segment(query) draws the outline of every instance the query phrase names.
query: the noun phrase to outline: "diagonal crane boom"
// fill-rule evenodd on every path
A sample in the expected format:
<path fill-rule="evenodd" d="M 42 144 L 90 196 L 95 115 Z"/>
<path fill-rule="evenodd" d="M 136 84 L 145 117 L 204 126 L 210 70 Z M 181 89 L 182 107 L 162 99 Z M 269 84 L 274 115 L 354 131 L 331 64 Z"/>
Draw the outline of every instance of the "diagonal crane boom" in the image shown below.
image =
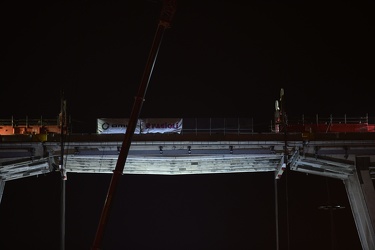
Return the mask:
<path fill-rule="evenodd" d="M 147 62 L 138 91 L 137 95 L 134 102 L 127 129 L 124 138 L 115 169 L 112 176 L 98 226 L 94 241 L 91 249 L 94 250 L 100 249 L 105 227 L 107 223 L 109 213 L 120 178 L 123 173 L 124 168 L 134 133 L 143 103 L 144 99 L 151 75 L 162 39 L 165 30 L 169 28 L 176 9 L 176 4 L 174 0 L 164 0 L 160 18 L 159 19 L 159 23 L 154 38 Z"/>

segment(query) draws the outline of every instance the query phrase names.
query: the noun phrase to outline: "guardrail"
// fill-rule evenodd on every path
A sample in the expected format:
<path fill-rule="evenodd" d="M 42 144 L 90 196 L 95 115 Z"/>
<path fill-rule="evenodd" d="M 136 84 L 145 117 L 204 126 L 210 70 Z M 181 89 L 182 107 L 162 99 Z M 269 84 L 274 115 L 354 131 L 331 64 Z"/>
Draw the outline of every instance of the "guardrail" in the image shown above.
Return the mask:
<path fill-rule="evenodd" d="M 182 134 L 196 134 L 200 133 L 213 134 L 248 134 L 266 132 L 276 133 L 275 124 L 272 120 L 268 123 L 254 123 L 254 118 L 219 118 L 212 117 L 208 118 L 183 118 L 183 123 Z M 323 117 L 317 115 L 314 117 L 306 117 L 287 119 L 288 131 L 291 132 L 346 132 L 359 132 L 375 132 L 374 127 L 374 122 L 371 123 L 368 114 L 362 117 L 335 116 Z M 60 133 L 59 124 L 59 117 L 50 119 L 41 117 L 37 119 L 21 118 L 16 118 L 12 117 L 9 119 L 0 119 L 0 135 L 13 134 L 30 134 L 53 133 Z M 73 125 L 69 117 L 68 128 L 69 133 L 76 133 Z M 96 126 L 94 124 L 83 122 L 85 125 L 79 130 L 83 130 L 86 128 Z M 340 131 L 329 130 L 337 127 L 340 125 Z M 88 133 L 96 133 L 88 130 L 81 132 Z M 359 125 L 362 128 L 356 130 Z M 277 131 L 281 132 L 282 130 Z"/>
<path fill-rule="evenodd" d="M 254 123 L 253 118 L 183 118 L 183 125 L 182 134 L 193 133 L 197 134 L 198 133 L 219 134 L 228 134 L 226 133 L 235 134 L 233 133 L 240 134 L 249 134 L 254 133 Z"/>
<path fill-rule="evenodd" d="M 369 124 L 369 118 L 368 114 L 362 117 L 349 117 L 345 114 L 342 116 L 335 116 L 331 115 L 328 117 L 321 117 L 317 114 L 316 113 L 315 117 L 305 117 L 303 114 L 302 117 L 298 119 L 293 118 L 288 120 L 288 123 L 295 124 L 334 124 L 332 123 L 339 124 Z"/>
<path fill-rule="evenodd" d="M 29 119 L 28 117 L 22 118 L 17 119 L 13 117 L 9 119 L 0 119 L 0 135 L 5 135 L 28 134 L 39 134 L 58 133 L 62 133 L 59 125 L 59 121 L 58 117 L 53 119 L 49 118 L 45 119 L 41 117 L 38 119 Z"/>

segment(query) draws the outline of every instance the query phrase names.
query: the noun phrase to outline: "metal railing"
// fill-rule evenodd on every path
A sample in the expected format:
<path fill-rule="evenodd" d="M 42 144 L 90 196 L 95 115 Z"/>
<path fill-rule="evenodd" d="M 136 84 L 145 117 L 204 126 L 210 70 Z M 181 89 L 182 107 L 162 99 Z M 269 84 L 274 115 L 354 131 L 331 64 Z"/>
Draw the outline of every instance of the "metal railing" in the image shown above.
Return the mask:
<path fill-rule="evenodd" d="M 46 119 L 42 117 L 41 117 L 37 119 L 30 119 L 26 116 L 25 118 L 14 118 L 13 116 L 9 119 L 0 119 L 0 126 L 10 126 L 14 127 L 23 126 L 50 126 L 59 125 L 59 121 L 58 117 L 54 118 L 50 118 Z"/>
<path fill-rule="evenodd" d="M 212 135 L 217 134 L 246 134 L 275 132 L 275 125 L 273 120 L 265 123 L 255 123 L 253 118 L 234 117 L 228 118 L 219 118 L 215 117 L 203 118 L 190 118 L 183 118 L 183 126 L 181 134 L 200 134 L 204 133 Z M 350 117 L 346 115 L 340 116 L 335 116 L 331 115 L 327 117 L 316 115 L 313 117 L 307 117 L 303 115 L 299 118 L 287 118 L 287 124 L 289 125 L 328 124 L 326 125 L 339 124 L 375 124 L 375 121 L 371 121 L 374 117 L 369 117 L 367 113 L 365 116 L 359 117 Z M 27 127 L 32 126 L 36 127 L 51 126 L 59 126 L 59 117 L 48 119 L 41 117 L 37 119 L 21 118 L 14 118 L 13 116 L 9 119 L 0 119 L 0 128 L 5 126 L 18 127 Z M 87 131 L 91 128 L 95 129 L 95 122 L 82 121 L 72 120 L 69 116 L 68 128 L 70 133 L 96 133 L 96 131 Z M 78 122 L 82 131 L 74 131 L 78 126 L 74 122 Z"/>
<path fill-rule="evenodd" d="M 317 114 L 316 113 L 315 117 L 305 117 L 303 114 L 301 118 L 293 119 L 288 119 L 288 123 L 293 124 L 369 124 L 369 117 L 367 113 L 365 116 L 359 117 L 354 117 L 348 116 L 345 114 L 342 116 L 333 116 L 332 114 L 327 117 L 321 117 Z"/>
<path fill-rule="evenodd" d="M 207 133 L 211 135 L 214 134 L 249 134 L 254 133 L 254 125 L 253 118 L 183 118 L 183 125 L 182 134 L 187 134 L 196 133 L 194 134 L 203 133 Z"/>

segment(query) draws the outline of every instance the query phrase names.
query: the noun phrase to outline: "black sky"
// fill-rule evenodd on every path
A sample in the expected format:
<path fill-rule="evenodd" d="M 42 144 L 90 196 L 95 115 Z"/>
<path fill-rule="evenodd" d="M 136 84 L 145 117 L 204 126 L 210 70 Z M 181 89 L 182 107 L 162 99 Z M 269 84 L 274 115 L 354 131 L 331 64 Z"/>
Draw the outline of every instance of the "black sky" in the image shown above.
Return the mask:
<path fill-rule="evenodd" d="M 290 1 L 251 1 L 247 3 L 228 1 L 177 1 L 177 10 L 170 29 L 165 32 L 147 92 L 142 111 L 142 117 L 209 117 L 213 116 L 236 117 L 251 117 L 260 122 L 273 120 L 274 103 L 279 97 L 280 88 L 285 88 L 286 107 L 290 116 L 315 115 L 373 115 L 372 92 L 374 60 L 374 18 L 372 14 L 374 3 L 370 1 L 327 1 L 309 4 Z M 113 1 L 109 3 L 96 1 L 76 1 L 72 3 L 66 1 L 7 3 L 2 7 L 2 36 L 4 41 L 1 54 L 2 68 L 2 86 L 1 97 L 2 117 L 17 116 L 54 116 L 59 113 L 61 92 L 63 88 L 70 116 L 78 120 L 85 118 L 95 119 L 99 117 L 129 117 L 156 29 L 160 12 L 161 2 L 155 0 L 141 1 Z"/>
<path fill-rule="evenodd" d="M 121 180 L 109 218 L 102 244 L 103 249 L 179 249 L 183 250 L 198 249 L 276 249 L 276 226 L 274 172 L 263 173 L 169 176 L 137 175 L 124 175 Z M 333 249 L 360 250 L 361 247 L 343 182 L 338 180 L 294 172 L 284 173 L 278 184 L 279 249 Z M 60 173 L 53 173 L 47 176 L 33 177 L 7 182 L 0 209 L 1 229 L 0 249 L 60 249 L 61 212 L 60 199 Z M 92 246 L 111 175 L 97 174 L 76 174 L 70 173 L 66 185 L 66 249 L 88 249 Z M 330 212 L 318 208 L 327 205 L 339 205 L 346 208 Z"/>
<path fill-rule="evenodd" d="M 375 45 L 374 18 L 374 1 L 324 1 L 311 3 L 296 1 L 177 1 L 177 10 L 170 29 L 165 32 L 147 92 L 141 115 L 147 117 L 253 117 L 256 122 L 267 123 L 273 119 L 274 105 L 281 88 L 285 89 L 287 113 L 291 116 L 325 114 L 375 117 L 373 99 Z M 95 128 L 97 117 L 129 117 L 156 29 L 161 5 L 157 0 L 135 1 L 10 1 L 1 5 L 1 65 L 0 118 L 46 117 L 53 118 L 60 112 L 60 98 L 63 89 L 69 113 L 79 128 Z M 106 240 L 106 249 L 275 249 L 274 179 L 272 173 L 258 174 L 211 175 L 174 177 L 160 176 L 124 176 L 121 185 L 121 196 L 115 208 L 117 217 L 110 222 L 110 236 Z M 291 172 L 287 180 L 283 178 L 281 188 L 287 187 L 288 195 L 279 189 L 284 221 L 282 229 L 289 223 L 289 233 L 281 232 L 281 240 L 285 247 L 290 236 L 290 249 L 332 249 L 332 239 L 336 238 L 338 249 L 361 249 L 343 184 L 339 181 Z M 59 249 L 60 176 L 52 175 L 13 181 L 6 184 L 0 210 L 1 233 L 0 249 Z M 67 249 L 89 249 L 92 243 L 110 176 L 72 174 L 68 176 L 67 193 Z M 327 202 L 329 189 L 333 200 L 348 208 L 335 212 L 334 217 L 316 208 Z"/>

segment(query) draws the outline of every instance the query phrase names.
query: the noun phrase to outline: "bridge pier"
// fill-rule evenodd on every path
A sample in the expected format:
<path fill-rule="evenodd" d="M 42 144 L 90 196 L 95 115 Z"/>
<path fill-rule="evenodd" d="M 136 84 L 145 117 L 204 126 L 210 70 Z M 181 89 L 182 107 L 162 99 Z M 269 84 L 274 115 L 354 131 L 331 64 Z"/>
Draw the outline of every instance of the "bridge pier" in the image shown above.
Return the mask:
<path fill-rule="evenodd" d="M 5 186 L 5 182 L 0 176 L 0 205 L 1 203 L 2 197 L 4 190 Z"/>
<path fill-rule="evenodd" d="M 370 177 L 369 167 L 370 159 L 369 157 L 356 157 L 356 171 L 344 181 L 348 197 L 360 240 L 364 250 L 371 250 L 375 249 L 375 231 L 374 227 L 375 225 L 374 221 L 375 213 L 375 192 L 374 187 L 372 181 Z"/>

